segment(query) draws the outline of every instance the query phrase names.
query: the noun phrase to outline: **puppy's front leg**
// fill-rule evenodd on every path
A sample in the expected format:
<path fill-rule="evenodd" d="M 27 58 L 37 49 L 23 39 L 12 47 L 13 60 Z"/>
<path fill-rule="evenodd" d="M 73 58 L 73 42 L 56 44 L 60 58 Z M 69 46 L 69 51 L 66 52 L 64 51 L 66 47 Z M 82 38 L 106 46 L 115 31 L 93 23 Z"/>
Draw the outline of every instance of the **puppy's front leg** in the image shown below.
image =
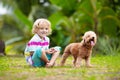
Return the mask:
<path fill-rule="evenodd" d="M 76 68 L 79 68 L 81 65 L 82 58 L 79 56 L 78 55 L 75 65 Z"/>
<path fill-rule="evenodd" d="M 89 57 L 85 59 L 86 65 L 88 67 L 92 67 L 94 66 L 90 64 L 90 57 Z"/>
<path fill-rule="evenodd" d="M 76 56 L 73 56 L 74 60 L 73 59 L 73 64 L 75 67 L 77 58 Z"/>

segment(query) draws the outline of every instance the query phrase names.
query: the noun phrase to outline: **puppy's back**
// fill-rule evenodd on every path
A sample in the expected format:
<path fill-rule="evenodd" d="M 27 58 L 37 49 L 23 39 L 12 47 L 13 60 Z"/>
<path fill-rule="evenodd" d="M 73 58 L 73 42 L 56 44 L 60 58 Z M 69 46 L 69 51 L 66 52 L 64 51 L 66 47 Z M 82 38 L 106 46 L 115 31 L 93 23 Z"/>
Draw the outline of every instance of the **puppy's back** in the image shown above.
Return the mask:
<path fill-rule="evenodd" d="M 67 46 L 66 47 L 64 51 L 64 53 L 67 53 L 74 54 L 78 53 L 78 51 L 80 43 L 72 43 Z"/>

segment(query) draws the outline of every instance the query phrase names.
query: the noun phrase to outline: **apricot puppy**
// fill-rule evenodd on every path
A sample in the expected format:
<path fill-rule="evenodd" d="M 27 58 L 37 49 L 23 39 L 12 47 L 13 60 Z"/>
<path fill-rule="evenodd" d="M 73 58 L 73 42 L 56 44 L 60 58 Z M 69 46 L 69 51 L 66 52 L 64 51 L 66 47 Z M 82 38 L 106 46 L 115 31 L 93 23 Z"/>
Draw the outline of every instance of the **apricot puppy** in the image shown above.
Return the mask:
<path fill-rule="evenodd" d="M 74 59 L 73 63 L 75 67 L 80 67 L 82 59 L 84 59 L 87 67 L 92 67 L 92 65 L 90 63 L 90 59 L 92 51 L 92 49 L 95 45 L 97 40 L 97 36 L 96 36 L 95 32 L 91 31 L 87 31 L 87 33 L 86 31 L 83 37 L 82 36 L 82 41 L 79 43 L 72 43 L 67 46 L 66 47 L 62 56 L 62 61 L 61 59 L 60 65 L 63 66 L 66 60 L 69 55 L 72 55 Z"/>

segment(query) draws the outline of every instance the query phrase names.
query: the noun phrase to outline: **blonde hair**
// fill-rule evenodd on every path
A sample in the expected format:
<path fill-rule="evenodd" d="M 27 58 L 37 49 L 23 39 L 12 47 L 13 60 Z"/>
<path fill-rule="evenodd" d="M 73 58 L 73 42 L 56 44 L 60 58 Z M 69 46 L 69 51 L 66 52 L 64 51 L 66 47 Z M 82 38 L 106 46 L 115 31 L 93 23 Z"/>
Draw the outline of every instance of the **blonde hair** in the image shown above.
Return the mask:
<path fill-rule="evenodd" d="M 46 35 L 50 35 L 52 31 L 51 26 L 50 20 L 49 22 L 47 19 L 41 18 L 42 19 L 38 19 L 34 22 L 32 30 L 33 35 L 34 33 L 35 35 L 40 27 L 48 26 L 48 34 Z"/>

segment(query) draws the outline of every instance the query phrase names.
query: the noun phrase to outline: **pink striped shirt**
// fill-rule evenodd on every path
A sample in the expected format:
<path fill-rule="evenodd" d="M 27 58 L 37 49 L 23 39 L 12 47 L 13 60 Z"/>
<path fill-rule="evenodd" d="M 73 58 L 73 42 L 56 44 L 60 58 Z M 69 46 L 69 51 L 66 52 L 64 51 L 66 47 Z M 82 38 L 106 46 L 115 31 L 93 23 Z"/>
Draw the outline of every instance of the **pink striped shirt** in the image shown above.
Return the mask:
<path fill-rule="evenodd" d="M 50 44 L 47 42 L 38 42 L 32 41 L 34 42 L 30 42 L 29 41 L 28 46 L 34 46 L 32 45 L 39 46 L 45 46 Z"/>
<path fill-rule="evenodd" d="M 46 38 L 43 40 L 36 34 L 35 34 L 28 43 L 26 47 L 25 52 L 34 51 L 35 51 L 37 47 L 41 47 L 43 50 L 44 48 L 44 50 L 49 48 L 49 43 L 50 41 L 48 37 L 44 37 Z"/>

